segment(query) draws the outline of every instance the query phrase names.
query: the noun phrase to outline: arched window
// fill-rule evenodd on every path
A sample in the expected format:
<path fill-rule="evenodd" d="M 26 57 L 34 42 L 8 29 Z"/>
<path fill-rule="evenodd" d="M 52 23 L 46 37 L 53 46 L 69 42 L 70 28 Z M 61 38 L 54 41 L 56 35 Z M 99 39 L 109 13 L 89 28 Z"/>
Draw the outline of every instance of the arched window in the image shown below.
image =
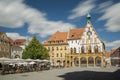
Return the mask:
<path fill-rule="evenodd" d="M 82 64 L 86 64 L 87 62 L 86 58 L 84 57 L 80 58 L 81 65 Z"/>
<path fill-rule="evenodd" d="M 79 60 L 76 56 L 76 58 L 74 58 L 74 62 L 75 66 L 79 66 Z"/>
<path fill-rule="evenodd" d="M 89 57 L 88 60 L 88 64 L 94 64 L 94 60 L 93 57 Z"/>
<path fill-rule="evenodd" d="M 15 55 L 15 58 L 20 58 L 20 56 L 19 55 Z"/>
<path fill-rule="evenodd" d="M 101 64 L 101 58 L 99 56 L 95 58 L 95 60 L 96 66 L 100 66 Z"/>

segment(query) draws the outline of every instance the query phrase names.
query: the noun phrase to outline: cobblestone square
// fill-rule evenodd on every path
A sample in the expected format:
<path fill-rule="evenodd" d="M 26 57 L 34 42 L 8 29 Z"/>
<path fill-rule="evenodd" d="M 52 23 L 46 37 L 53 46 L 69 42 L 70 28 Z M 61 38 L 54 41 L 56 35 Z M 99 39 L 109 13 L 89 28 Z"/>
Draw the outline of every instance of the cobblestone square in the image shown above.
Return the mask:
<path fill-rule="evenodd" d="M 120 75 L 119 77 L 120 72 L 120 68 L 113 67 L 111 68 L 86 68 L 74 67 L 70 67 L 70 68 L 54 69 L 49 70 L 45 71 L 32 72 L 24 73 L 10 74 L 4 75 L 0 75 L 0 80 L 120 80 Z"/>

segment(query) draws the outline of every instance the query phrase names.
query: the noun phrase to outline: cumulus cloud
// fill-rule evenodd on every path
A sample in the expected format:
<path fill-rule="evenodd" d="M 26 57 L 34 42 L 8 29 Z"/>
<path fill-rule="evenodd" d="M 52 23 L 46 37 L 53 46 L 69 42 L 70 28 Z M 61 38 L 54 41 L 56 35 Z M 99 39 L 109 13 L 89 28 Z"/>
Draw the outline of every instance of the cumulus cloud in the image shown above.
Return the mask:
<path fill-rule="evenodd" d="M 105 23 L 106 30 L 112 32 L 116 32 L 120 31 L 120 14 L 119 16 L 120 10 L 120 2 L 118 3 L 117 3 L 108 7 L 103 10 L 101 8 L 101 10 L 103 14 L 98 20 L 107 20 L 106 25 Z"/>
<path fill-rule="evenodd" d="M 109 42 L 105 42 L 106 47 L 114 48 L 115 49 L 119 47 L 120 47 L 120 40 L 114 40 L 116 41 Z"/>
<path fill-rule="evenodd" d="M 66 31 L 70 28 L 68 27 L 75 27 L 75 26 L 69 23 L 67 23 L 60 21 L 51 21 L 46 18 L 46 16 L 47 14 L 37 10 L 38 9 L 32 8 L 24 3 L 23 4 L 23 0 L 0 0 L 0 26 L 11 28 L 18 28 L 23 26 L 25 24 L 23 23 L 28 23 L 29 27 L 28 28 L 28 32 L 32 34 L 40 34 L 41 37 L 45 37 L 49 35 L 51 35 L 57 31 L 59 30 L 62 31 Z"/>
<path fill-rule="evenodd" d="M 94 2 L 96 1 L 94 0 L 85 0 L 87 1 L 80 2 L 76 8 L 74 8 L 71 12 L 73 13 L 67 18 L 70 19 L 74 19 L 78 17 L 86 15 L 86 14 L 92 10 L 95 6 Z"/>
<path fill-rule="evenodd" d="M 18 33 L 6 33 L 6 35 L 14 40 L 19 39 L 26 39 L 26 36 L 22 36 Z"/>

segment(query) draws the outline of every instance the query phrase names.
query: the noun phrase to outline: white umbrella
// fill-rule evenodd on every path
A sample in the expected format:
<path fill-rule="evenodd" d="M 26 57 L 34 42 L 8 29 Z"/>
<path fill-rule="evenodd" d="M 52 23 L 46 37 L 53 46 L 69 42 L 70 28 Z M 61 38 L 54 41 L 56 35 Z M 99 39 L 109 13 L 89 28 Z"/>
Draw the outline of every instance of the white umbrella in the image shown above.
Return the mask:
<path fill-rule="evenodd" d="M 37 59 L 33 61 L 40 62 L 43 60 Z"/>
<path fill-rule="evenodd" d="M 35 64 L 35 62 L 31 61 L 33 62 L 28 63 L 31 64 Z"/>
<path fill-rule="evenodd" d="M 12 60 L 18 62 L 23 62 L 24 60 L 25 59 L 16 58 Z"/>
<path fill-rule="evenodd" d="M 6 61 L 10 61 L 10 58 L 2 57 L 0 59 L 1 64 L 2 63 L 4 63 Z"/>
<path fill-rule="evenodd" d="M 11 58 L 2 57 L 1 56 L 0 61 L 3 60 L 9 60 Z"/>
<path fill-rule="evenodd" d="M 33 61 L 33 59 L 27 58 L 29 59 L 25 59 L 25 61 L 29 61 L 27 62 L 32 61 Z"/>
<path fill-rule="evenodd" d="M 51 62 L 49 60 L 43 59 L 45 60 L 41 60 L 44 62 Z"/>

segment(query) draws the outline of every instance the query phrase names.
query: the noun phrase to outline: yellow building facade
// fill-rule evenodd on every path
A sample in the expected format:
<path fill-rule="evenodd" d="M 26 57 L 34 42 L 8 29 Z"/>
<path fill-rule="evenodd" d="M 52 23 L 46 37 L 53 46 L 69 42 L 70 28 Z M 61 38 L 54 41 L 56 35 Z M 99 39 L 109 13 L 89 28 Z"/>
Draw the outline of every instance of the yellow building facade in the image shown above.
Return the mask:
<path fill-rule="evenodd" d="M 67 32 L 56 32 L 51 38 L 44 42 L 44 46 L 49 50 L 49 55 L 50 61 L 52 66 L 65 66 L 65 57 L 68 52 L 68 45 L 66 37 L 67 37 Z"/>

